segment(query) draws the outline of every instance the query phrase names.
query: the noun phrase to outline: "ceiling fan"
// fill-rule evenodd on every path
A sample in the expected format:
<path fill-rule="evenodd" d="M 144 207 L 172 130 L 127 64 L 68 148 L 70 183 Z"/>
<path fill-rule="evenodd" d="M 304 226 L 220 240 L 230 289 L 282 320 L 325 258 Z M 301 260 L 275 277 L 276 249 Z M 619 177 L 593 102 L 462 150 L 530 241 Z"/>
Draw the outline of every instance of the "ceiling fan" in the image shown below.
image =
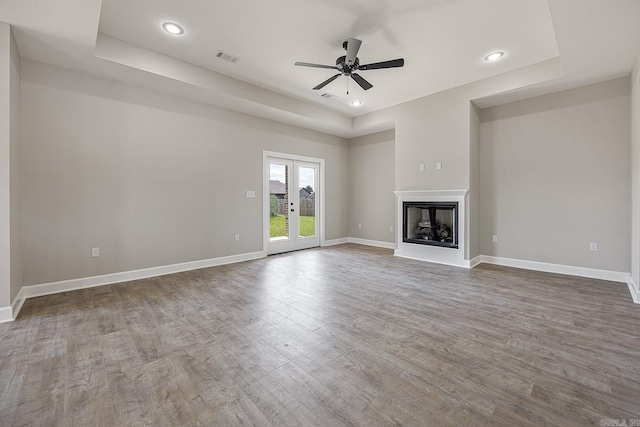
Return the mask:
<path fill-rule="evenodd" d="M 373 87 L 370 83 L 354 71 L 360 71 L 378 69 L 402 67 L 404 64 L 404 58 L 362 65 L 361 65 L 357 56 L 359 50 L 362 43 L 362 41 L 354 38 L 350 38 L 343 43 L 343 47 L 346 51 L 346 55 L 337 58 L 335 66 L 317 64 L 302 62 L 296 62 L 295 66 L 301 66 L 319 68 L 334 69 L 339 71 L 339 73 L 331 77 L 313 88 L 313 90 L 318 90 L 324 87 L 342 75 L 352 78 L 365 91 Z"/>

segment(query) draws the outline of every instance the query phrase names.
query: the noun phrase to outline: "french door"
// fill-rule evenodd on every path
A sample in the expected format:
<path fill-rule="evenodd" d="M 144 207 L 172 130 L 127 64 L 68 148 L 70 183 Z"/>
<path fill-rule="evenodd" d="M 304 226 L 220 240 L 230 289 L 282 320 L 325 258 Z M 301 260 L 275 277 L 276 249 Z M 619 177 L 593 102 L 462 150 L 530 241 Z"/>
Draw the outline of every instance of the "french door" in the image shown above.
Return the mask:
<path fill-rule="evenodd" d="M 265 209 L 265 216 L 268 216 L 268 229 L 267 254 L 274 254 L 320 246 L 320 176 L 320 163 L 277 157 L 267 157 L 265 179 L 268 184 L 268 209 Z"/>

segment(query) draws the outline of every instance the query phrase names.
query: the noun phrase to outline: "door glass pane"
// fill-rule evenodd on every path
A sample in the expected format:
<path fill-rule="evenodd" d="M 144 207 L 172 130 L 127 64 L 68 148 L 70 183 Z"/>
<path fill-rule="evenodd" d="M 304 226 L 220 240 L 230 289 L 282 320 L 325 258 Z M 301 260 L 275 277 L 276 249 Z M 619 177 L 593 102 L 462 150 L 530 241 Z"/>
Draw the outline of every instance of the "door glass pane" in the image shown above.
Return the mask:
<path fill-rule="evenodd" d="M 270 237 L 272 241 L 277 240 L 286 240 L 289 236 L 289 211 L 288 207 L 289 203 L 289 193 L 288 189 L 289 183 L 289 169 L 287 165 L 281 164 L 272 164 L 270 166 L 270 180 L 269 184 L 270 190 Z"/>
<path fill-rule="evenodd" d="M 298 167 L 300 187 L 298 193 L 299 201 L 300 237 L 313 237 L 316 233 L 316 211 L 315 206 L 316 204 L 314 187 L 315 183 L 315 168 L 303 167 Z"/>

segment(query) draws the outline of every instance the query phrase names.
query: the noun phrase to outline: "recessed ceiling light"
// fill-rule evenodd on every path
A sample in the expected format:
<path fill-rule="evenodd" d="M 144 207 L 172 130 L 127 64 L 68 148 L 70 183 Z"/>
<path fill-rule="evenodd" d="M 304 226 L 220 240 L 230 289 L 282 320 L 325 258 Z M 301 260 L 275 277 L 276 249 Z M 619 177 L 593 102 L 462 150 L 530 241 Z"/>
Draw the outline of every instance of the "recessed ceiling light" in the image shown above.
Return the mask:
<path fill-rule="evenodd" d="M 173 35 L 180 35 L 184 33 L 184 29 L 180 26 L 177 24 L 170 22 L 165 22 L 162 26 L 165 31 Z"/>
<path fill-rule="evenodd" d="M 363 103 L 362 101 L 358 100 L 354 100 L 350 102 L 351 105 L 355 107 L 361 106 Z"/>
<path fill-rule="evenodd" d="M 492 62 L 496 61 L 500 59 L 504 56 L 504 52 L 498 51 L 494 52 L 493 52 L 484 57 L 484 60 L 488 62 Z"/>

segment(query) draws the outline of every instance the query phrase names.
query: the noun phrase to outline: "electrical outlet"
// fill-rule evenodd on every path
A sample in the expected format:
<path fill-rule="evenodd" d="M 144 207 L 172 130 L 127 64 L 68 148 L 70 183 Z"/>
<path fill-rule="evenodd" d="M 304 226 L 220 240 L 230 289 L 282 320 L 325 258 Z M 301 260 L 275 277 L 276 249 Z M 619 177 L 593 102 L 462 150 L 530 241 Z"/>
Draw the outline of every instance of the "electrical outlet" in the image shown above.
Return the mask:
<path fill-rule="evenodd" d="M 361 229 L 362 228 L 362 224 L 358 224 L 358 228 Z"/>
<path fill-rule="evenodd" d="M 389 232 L 393 232 L 393 228 L 391 225 L 389 228 Z"/>
<path fill-rule="evenodd" d="M 497 243 L 498 241 L 498 237 L 497 235 L 493 235 L 492 237 L 492 241 L 493 243 Z"/>
<path fill-rule="evenodd" d="M 246 191 L 246 197 L 249 198 L 255 198 L 255 191 Z"/>
<path fill-rule="evenodd" d="M 590 251 L 598 251 L 598 246 L 596 242 L 590 242 L 589 247 Z"/>
<path fill-rule="evenodd" d="M 240 240 L 240 236 L 239 234 L 235 234 L 235 241 L 239 241 Z"/>
<path fill-rule="evenodd" d="M 436 168 L 437 170 L 441 170 L 442 168 L 442 162 L 436 162 Z"/>
<path fill-rule="evenodd" d="M 92 248 L 91 251 L 91 256 L 94 257 L 99 257 L 100 253 L 99 255 L 99 248 L 95 247 L 97 248 Z"/>
<path fill-rule="evenodd" d="M 425 171 L 425 164 L 420 164 L 419 166 L 419 170 L 422 172 Z"/>

